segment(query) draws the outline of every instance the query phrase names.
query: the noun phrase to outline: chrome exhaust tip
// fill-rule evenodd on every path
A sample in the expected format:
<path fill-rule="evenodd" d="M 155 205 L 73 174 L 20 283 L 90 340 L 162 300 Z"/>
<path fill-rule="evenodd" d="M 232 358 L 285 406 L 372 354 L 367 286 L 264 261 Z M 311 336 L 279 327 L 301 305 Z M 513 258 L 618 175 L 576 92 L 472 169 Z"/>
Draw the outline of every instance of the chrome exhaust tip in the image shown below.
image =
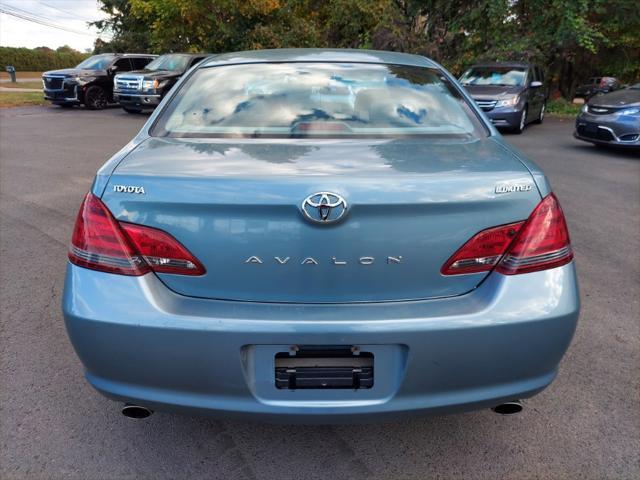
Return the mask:
<path fill-rule="evenodd" d="M 136 419 L 143 419 L 148 417 L 152 415 L 153 411 L 145 407 L 137 405 L 129 404 L 125 404 L 121 412 L 125 417 Z"/>
<path fill-rule="evenodd" d="M 503 415 L 514 415 L 520 413 L 523 409 L 523 404 L 519 401 L 509 401 L 511 402 L 506 402 L 498 405 L 492 408 L 492 411 L 498 414 Z"/>

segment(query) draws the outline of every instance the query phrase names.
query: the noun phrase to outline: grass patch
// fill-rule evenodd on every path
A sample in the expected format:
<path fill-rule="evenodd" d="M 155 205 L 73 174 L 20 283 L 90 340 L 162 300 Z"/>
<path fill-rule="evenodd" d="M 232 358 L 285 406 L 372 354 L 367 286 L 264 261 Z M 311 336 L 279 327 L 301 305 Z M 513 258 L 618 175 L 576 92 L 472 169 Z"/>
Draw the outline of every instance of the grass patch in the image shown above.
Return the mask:
<path fill-rule="evenodd" d="M 45 105 L 50 103 L 43 98 L 43 93 L 39 92 L 10 92 L 2 91 L 0 94 L 0 108 L 9 108 L 33 105 Z"/>
<path fill-rule="evenodd" d="M 32 81 L 11 83 L 13 82 L 6 82 L 0 83 L 0 87 L 5 88 L 24 88 L 37 89 L 41 90 L 43 88 L 42 81 L 37 81 Z"/>
<path fill-rule="evenodd" d="M 33 79 L 37 79 L 41 78 L 43 72 L 27 71 L 19 71 L 15 73 L 17 79 L 27 79 L 25 78 Z M 0 79 L 10 79 L 10 75 L 4 70 L 3 66 L 1 71 L 0 69 Z"/>
<path fill-rule="evenodd" d="M 553 115 L 560 116 L 569 117 L 573 117 L 577 116 L 580 112 L 582 105 L 578 104 L 575 104 L 564 99 L 558 99 L 554 100 L 548 100 L 546 108 L 546 112 Z"/>

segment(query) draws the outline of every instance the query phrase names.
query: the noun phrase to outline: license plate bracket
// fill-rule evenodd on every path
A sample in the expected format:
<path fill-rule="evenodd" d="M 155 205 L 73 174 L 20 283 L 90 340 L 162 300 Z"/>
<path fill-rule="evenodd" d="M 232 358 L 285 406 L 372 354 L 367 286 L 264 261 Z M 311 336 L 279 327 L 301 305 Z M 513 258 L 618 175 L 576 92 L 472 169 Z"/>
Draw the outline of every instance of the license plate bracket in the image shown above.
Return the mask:
<path fill-rule="evenodd" d="M 355 346 L 301 346 L 293 348 L 288 352 L 280 352 L 275 354 L 275 385 L 277 389 L 351 389 L 355 390 L 372 388 L 374 381 L 374 355 L 369 352 L 362 352 Z"/>

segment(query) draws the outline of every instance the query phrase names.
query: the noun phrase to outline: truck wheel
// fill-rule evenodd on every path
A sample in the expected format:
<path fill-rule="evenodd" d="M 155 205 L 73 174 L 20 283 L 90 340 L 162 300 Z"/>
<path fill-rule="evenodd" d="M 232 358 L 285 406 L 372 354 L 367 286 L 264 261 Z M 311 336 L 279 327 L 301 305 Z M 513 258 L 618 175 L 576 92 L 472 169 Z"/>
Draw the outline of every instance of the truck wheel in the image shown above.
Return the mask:
<path fill-rule="evenodd" d="M 107 106 L 108 102 L 107 94 L 103 88 L 98 86 L 90 86 L 85 93 L 85 102 L 86 107 L 92 110 L 99 110 L 103 109 Z"/>

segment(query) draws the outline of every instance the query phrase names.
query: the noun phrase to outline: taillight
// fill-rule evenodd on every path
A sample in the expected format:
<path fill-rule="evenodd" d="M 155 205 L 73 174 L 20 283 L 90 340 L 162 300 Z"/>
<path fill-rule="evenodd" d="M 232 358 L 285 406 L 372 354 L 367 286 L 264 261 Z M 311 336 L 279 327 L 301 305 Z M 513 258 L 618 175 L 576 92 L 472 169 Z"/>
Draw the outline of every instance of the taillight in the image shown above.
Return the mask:
<path fill-rule="evenodd" d="M 169 273 L 187 275 L 201 275 L 205 273 L 205 269 L 193 255 L 173 237 L 164 231 L 136 224 L 120 222 L 120 226 L 131 240 L 136 248 L 153 271 L 159 273 Z"/>
<path fill-rule="evenodd" d="M 149 227 L 117 221 L 101 200 L 90 192 L 85 198 L 78 214 L 68 255 L 71 262 L 82 267 L 113 273 L 138 276 L 151 271 L 187 275 L 201 275 L 205 273 L 205 269 L 196 258 L 174 238 L 165 232 Z"/>
<path fill-rule="evenodd" d="M 441 270 L 442 275 L 464 274 L 491 271 L 494 267 L 501 273 L 509 275 L 532 272 L 557 267 L 570 262 L 573 257 L 567 225 L 561 208 L 554 194 L 550 194 L 541 201 L 526 221 L 492 228 L 479 232 L 461 247 L 444 265 Z"/>
<path fill-rule="evenodd" d="M 468 274 L 489 271 L 496 265 L 522 226 L 526 222 L 523 221 L 506 225 L 491 228 L 482 231 L 478 233 L 468 241 L 445 263 L 441 270 L 442 275 Z"/>
<path fill-rule="evenodd" d="M 123 235 L 118 223 L 107 208 L 99 198 L 90 193 L 85 198 L 78 213 L 72 237 L 69 253 L 69 258 L 71 262 L 79 266 L 102 271 L 127 275 L 141 275 L 148 272 L 149 268 L 145 261 L 137 252 L 127 237 Z"/>
<path fill-rule="evenodd" d="M 564 215 L 560 205 L 553 193 L 544 198 L 529 217 L 518 235 L 497 267 L 498 272 L 509 275 L 525 273 L 553 268 L 569 263 L 573 258 L 573 252 L 571 247 L 569 234 Z"/>

